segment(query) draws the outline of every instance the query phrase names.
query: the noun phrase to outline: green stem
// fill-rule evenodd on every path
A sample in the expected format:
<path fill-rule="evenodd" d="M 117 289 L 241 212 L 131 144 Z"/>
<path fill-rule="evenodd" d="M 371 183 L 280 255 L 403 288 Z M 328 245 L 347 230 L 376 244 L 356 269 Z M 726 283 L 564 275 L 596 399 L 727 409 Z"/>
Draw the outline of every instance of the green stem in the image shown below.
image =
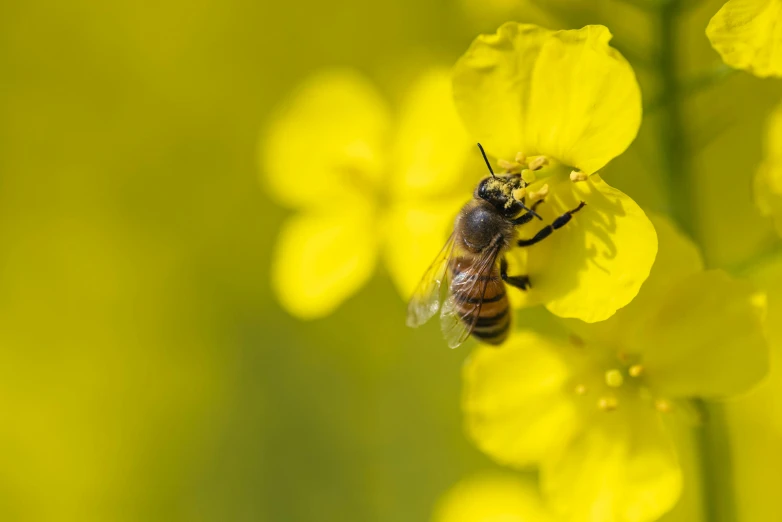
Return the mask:
<path fill-rule="evenodd" d="M 693 194 L 692 181 L 686 159 L 686 138 L 683 127 L 682 108 L 682 96 L 679 85 L 676 62 L 676 54 L 678 46 L 676 27 L 679 5 L 678 0 L 669 0 L 660 9 L 660 38 L 659 65 L 662 87 L 663 110 L 661 114 L 661 136 L 663 171 L 667 177 L 671 215 L 681 228 L 696 240 L 694 227 L 695 201 Z"/>
<path fill-rule="evenodd" d="M 735 74 L 737 70 L 731 68 L 720 62 L 719 64 L 708 70 L 684 82 L 679 91 L 680 97 L 687 99 L 711 87 L 720 83 L 729 77 Z M 648 115 L 664 108 L 665 102 L 662 95 L 644 104 L 644 115 Z"/>
<path fill-rule="evenodd" d="M 661 140 L 663 165 L 668 189 L 671 215 L 681 228 L 698 244 L 698 231 L 695 225 L 698 214 L 692 167 L 688 161 L 688 145 L 684 128 L 683 105 L 687 90 L 681 88 L 675 54 L 683 47 L 678 40 L 677 24 L 683 5 L 680 0 L 669 0 L 660 6 L 660 44 L 659 67 L 662 86 L 661 127 Z M 698 430 L 703 502 L 705 519 L 711 522 L 731 522 L 737 520 L 732 483 L 732 461 L 726 420 L 722 405 L 700 401 L 700 405 L 709 413 L 707 420 Z"/>
<path fill-rule="evenodd" d="M 713 522 L 733 522 L 737 520 L 737 512 L 734 498 L 732 452 L 731 444 L 727 426 L 727 421 L 724 404 L 700 400 L 702 409 L 707 412 L 706 422 L 699 428 L 697 437 L 700 449 L 700 459 L 702 490 L 704 498 L 704 519 Z"/>

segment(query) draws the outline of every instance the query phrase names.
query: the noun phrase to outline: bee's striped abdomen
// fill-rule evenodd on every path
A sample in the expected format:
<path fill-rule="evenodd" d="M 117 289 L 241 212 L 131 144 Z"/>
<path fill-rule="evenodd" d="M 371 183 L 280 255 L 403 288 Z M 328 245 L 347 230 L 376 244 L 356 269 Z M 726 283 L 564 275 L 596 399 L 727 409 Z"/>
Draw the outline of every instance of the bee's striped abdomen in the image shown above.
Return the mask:
<path fill-rule="evenodd" d="M 451 291 L 460 317 L 468 326 L 475 323 L 471 334 L 484 343 L 493 344 L 500 344 L 506 339 L 510 328 L 510 321 L 511 315 L 504 283 L 500 277 L 499 270 L 495 267 L 487 274 L 480 275 L 475 273 L 475 268 L 463 258 L 457 258 L 452 261 L 451 269 L 452 273 Z"/>

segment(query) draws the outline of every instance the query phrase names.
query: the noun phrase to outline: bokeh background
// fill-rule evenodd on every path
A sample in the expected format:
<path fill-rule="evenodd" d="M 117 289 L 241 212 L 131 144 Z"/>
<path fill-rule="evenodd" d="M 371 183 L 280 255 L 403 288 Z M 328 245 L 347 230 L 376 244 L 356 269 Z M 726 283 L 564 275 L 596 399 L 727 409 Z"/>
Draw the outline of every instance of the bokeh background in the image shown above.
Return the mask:
<path fill-rule="evenodd" d="M 462 477 L 493 465 L 464 439 L 460 409 L 460 366 L 469 350 L 447 350 L 435 326 L 412 332 L 404 327 L 405 305 L 383 271 L 328 318 L 304 323 L 287 315 L 276 302 L 270 287 L 270 254 L 279 226 L 290 213 L 265 195 L 258 155 L 260 135 L 274 110 L 309 73 L 329 67 L 353 67 L 372 80 L 393 106 L 416 75 L 432 66 L 452 64 L 478 33 L 492 31 L 504 20 L 532 21 L 557 29 L 605 22 L 636 69 L 647 102 L 653 105 L 658 82 L 648 65 L 655 53 L 656 15 L 620 1 L 409 0 L 272 2 L 239 0 L 64 2 L 0 2 L 0 464 L 0 517 L 5 520 L 208 520 L 417 522 L 428 520 L 438 497 Z M 716 87 L 694 93 L 687 107 L 688 139 L 704 142 L 690 164 L 699 183 L 698 237 L 711 266 L 736 266 L 773 237 L 771 225 L 754 210 L 748 180 L 760 158 L 764 118 L 782 94 L 779 84 L 735 73 Z M 775 381 L 731 410 L 740 447 L 734 478 L 742 520 L 781 520 L 782 419 Z M 655 149 L 659 123 L 650 109 L 637 142 L 604 175 L 648 210 L 667 211 Z M 680 64 L 683 76 L 693 77 L 720 62 L 702 32 L 721 2 L 694 2 L 681 21 Z M 290 172 L 317 176 L 305 159 Z M 532 310 L 524 320 L 545 324 L 546 314 Z"/>

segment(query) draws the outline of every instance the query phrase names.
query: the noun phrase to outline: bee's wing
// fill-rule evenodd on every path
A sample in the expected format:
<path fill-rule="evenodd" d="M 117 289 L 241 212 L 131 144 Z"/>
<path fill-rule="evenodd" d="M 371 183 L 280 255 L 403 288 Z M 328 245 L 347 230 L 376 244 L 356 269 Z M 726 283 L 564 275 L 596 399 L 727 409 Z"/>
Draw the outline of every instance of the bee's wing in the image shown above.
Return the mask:
<path fill-rule="evenodd" d="M 503 284 L 492 280 L 489 276 L 494 266 L 501 248 L 500 243 L 495 241 L 496 246 L 487 249 L 483 252 L 470 270 L 454 277 L 451 286 L 459 288 L 457 294 L 461 296 L 479 296 L 474 303 L 470 302 L 466 307 L 459 303 L 455 294 L 451 291 L 448 297 L 443 304 L 441 311 L 441 329 L 449 347 L 455 348 L 462 344 L 469 336 L 475 327 L 483 302 L 483 297 L 489 284 Z M 463 317 L 472 317 L 469 322 L 462 320 Z"/>
<path fill-rule="evenodd" d="M 455 238 L 453 232 L 442 249 L 425 273 L 411 297 L 408 307 L 406 324 L 411 327 L 417 327 L 429 320 L 440 308 L 443 291 L 443 283 L 448 277 L 448 264 L 454 250 Z M 448 286 L 446 282 L 446 292 Z"/>

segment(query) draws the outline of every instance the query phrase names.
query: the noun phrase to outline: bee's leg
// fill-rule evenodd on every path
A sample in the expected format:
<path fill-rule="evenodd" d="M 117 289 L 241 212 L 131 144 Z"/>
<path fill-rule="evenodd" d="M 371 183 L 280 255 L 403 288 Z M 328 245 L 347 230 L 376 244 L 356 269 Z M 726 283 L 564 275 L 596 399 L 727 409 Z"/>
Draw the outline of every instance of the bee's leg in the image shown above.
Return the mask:
<path fill-rule="evenodd" d="M 538 205 L 539 205 L 544 201 L 541 199 L 533 204 L 531 208 L 532 212 L 526 212 L 513 220 L 512 221 L 513 226 L 517 226 L 525 224 L 532 220 L 535 216 L 534 212 Z"/>
<path fill-rule="evenodd" d="M 533 245 L 541 241 L 550 235 L 553 231 L 562 227 L 568 223 L 572 217 L 572 215 L 580 210 L 585 206 L 585 202 L 581 201 L 579 205 L 572 210 L 566 212 L 555 219 L 553 223 L 543 228 L 531 239 L 524 239 L 518 240 L 518 246 L 524 247 Z"/>
<path fill-rule="evenodd" d="M 522 290 L 526 290 L 531 287 L 531 285 L 529 277 L 525 275 L 523 276 L 509 276 L 507 273 L 508 264 L 505 258 L 502 258 L 500 264 L 500 275 L 503 281 L 504 281 L 510 285 Z"/>

